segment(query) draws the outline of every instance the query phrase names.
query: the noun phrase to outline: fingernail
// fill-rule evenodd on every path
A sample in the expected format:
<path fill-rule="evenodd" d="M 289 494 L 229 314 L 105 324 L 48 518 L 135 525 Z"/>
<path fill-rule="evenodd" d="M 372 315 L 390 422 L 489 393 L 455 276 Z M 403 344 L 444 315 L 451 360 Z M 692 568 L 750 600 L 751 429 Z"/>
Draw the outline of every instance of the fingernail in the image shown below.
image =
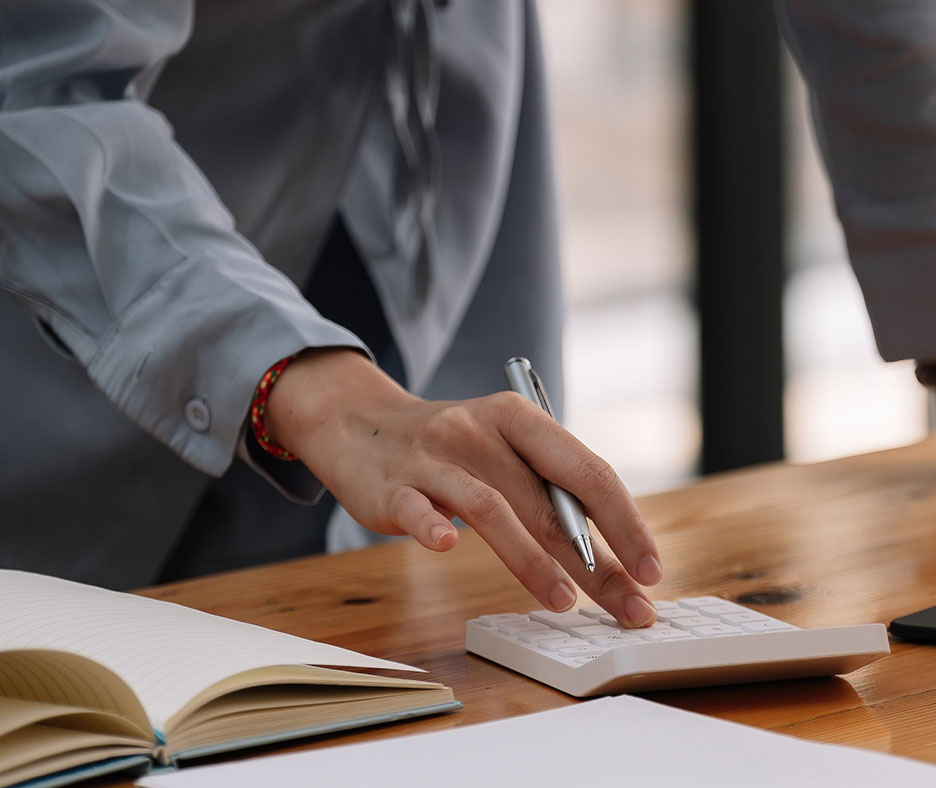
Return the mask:
<path fill-rule="evenodd" d="M 440 524 L 432 527 L 430 531 L 430 537 L 434 544 L 438 545 L 446 536 L 452 532 L 452 528 Z"/>
<path fill-rule="evenodd" d="M 651 555 L 644 558 L 638 566 L 638 580 L 645 585 L 653 585 L 659 582 L 662 578 L 662 569 L 660 563 L 654 556 Z"/>
<path fill-rule="evenodd" d="M 625 612 L 630 623 L 635 627 L 640 627 L 649 623 L 656 615 L 656 609 L 641 597 L 632 594 L 625 602 Z"/>
<path fill-rule="evenodd" d="M 576 593 L 567 582 L 561 581 L 551 591 L 549 597 L 550 604 L 555 611 L 561 612 L 567 610 L 573 606 L 576 600 Z"/>

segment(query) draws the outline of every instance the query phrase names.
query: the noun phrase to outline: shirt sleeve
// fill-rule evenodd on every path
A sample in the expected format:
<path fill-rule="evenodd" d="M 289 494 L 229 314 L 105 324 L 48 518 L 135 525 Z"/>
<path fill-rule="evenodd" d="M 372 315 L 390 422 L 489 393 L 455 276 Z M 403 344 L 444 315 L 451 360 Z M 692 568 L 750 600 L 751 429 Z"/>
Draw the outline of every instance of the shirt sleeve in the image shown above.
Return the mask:
<path fill-rule="evenodd" d="M 936 78 L 936 20 L 930 0 L 775 0 L 782 31 L 807 83 L 816 135 L 833 187 L 837 211 L 844 230 L 850 257 L 867 305 L 880 354 L 885 360 L 936 359 Z"/>
<path fill-rule="evenodd" d="M 356 335 L 320 317 L 290 280 L 264 261 L 256 249 L 235 230 L 232 218 L 200 171 L 174 141 L 169 123 L 144 100 L 162 64 L 185 43 L 192 25 L 192 2 L 159 0 L 105 3 L 98 0 L 64 0 L 54 3 L 15 2 L 0 4 L 0 284 L 56 337 L 115 406 L 199 470 L 219 477 L 239 450 L 249 460 L 243 444 L 245 420 L 255 386 L 271 363 L 307 347 L 344 346 L 368 352 Z"/>

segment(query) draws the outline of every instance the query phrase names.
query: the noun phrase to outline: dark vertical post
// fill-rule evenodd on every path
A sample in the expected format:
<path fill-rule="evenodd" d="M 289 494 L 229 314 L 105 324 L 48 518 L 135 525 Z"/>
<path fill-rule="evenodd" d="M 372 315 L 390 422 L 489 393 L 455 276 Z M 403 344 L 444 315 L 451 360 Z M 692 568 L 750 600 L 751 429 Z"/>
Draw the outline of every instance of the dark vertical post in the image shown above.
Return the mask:
<path fill-rule="evenodd" d="M 783 391 L 782 303 L 784 210 L 782 81 L 779 39 L 771 3 L 766 0 L 691 0 L 692 159 L 694 188 L 694 216 L 697 245 L 697 294 L 700 323 L 702 446 L 701 471 L 707 473 L 783 457 L 782 395 Z"/>

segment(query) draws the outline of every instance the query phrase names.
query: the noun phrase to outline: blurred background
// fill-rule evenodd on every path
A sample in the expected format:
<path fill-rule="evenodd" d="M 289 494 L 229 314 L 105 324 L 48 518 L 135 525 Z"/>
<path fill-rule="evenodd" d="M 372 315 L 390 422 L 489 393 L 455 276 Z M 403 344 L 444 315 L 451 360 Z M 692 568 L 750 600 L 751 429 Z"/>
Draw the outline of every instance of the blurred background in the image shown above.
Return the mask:
<path fill-rule="evenodd" d="M 794 462 L 813 461 L 913 442 L 927 433 L 926 394 L 914 378 L 912 362 L 884 363 L 877 354 L 860 292 L 848 263 L 829 188 L 811 136 L 802 81 L 772 26 L 771 3 L 707 3 L 689 0 L 544 0 L 538 5 L 550 80 L 561 203 L 564 272 L 567 295 L 566 336 L 566 426 L 611 463 L 635 493 L 657 492 L 706 471 L 783 456 Z M 719 263 L 718 246 L 699 247 L 698 222 L 706 222 L 705 200 L 717 211 L 735 199 L 699 165 L 710 156 L 705 125 L 723 124 L 718 94 L 728 97 L 729 121 L 763 134 L 781 149 L 775 172 L 753 173 L 745 199 L 769 207 L 775 191 L 778 218 L 765 233 L 751 220 L 757 246 L 740 256 L 770 292 L 776 292 L 777 336 L 766 352 L 736 353 L 705 360 L 710 376 L 704 388 L 700 348 L 704 320 L 718 321 L 726 306 L 700 298 L 695 271 L 700 257 Z M 768 387 L 768 394 L 739 390 L 740 400 L 719 415 L 705 412 L 702 395 L 753 378 Z M 733 50 L 730 37 L 749 38 L 752 51 L 737 54 L 745 64 L 718 61 L 718 53 Z M 767 435 L 763 445 L 732 447 L 731 429 Z M 737 26 L 699 15 L 716 4 L 728 7 Z M 753 7 L 758 19 L 736 19 L 740 5 Z M 763 111 L 749 101 L 745 91 L 768 103 Z M 770 123 L 779 126 L 779 138 L 770 138 Z M 774 156 L 748 152 L 761 162 Z"/>

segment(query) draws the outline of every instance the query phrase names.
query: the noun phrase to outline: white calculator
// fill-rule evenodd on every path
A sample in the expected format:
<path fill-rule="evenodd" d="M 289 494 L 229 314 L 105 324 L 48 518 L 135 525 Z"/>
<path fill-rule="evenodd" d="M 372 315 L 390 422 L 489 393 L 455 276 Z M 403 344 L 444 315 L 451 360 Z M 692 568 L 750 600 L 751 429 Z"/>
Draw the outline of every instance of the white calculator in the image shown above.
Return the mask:
<path fill-rule="evenodd" d="M 803 629 L 738 604 L 713 596 L 655 602 L 659 619 L 649 628 L 625 629 L 601 607 L 593 606 L 563 613 L 540 610 L 525 614 L 509 613 L 482 616 L 467 623 L 466 642 L 467 650 L 576 697 L 639 691 L 841 674 L 857 669 L 890 652 L 886 628 L 880 624 Z"/>

